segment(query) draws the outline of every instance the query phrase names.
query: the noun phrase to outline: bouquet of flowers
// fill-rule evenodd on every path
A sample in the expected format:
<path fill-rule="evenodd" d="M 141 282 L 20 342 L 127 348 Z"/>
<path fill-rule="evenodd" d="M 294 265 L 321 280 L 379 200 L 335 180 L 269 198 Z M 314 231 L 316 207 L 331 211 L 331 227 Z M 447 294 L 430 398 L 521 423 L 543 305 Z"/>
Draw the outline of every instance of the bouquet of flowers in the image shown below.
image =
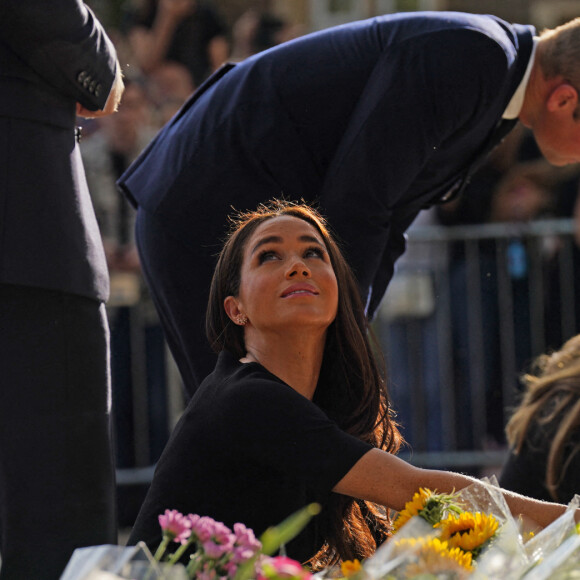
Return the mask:
<path fill-rule="evenodd" d="M 479 557 L 493 542 L 503 521 L 501 511 L 495 513 L 468 509 L 459 494 L 440 494 L 427 489 L 420 489 L 406 505 L 394 522 L 394 534 L 391 540 L 384 544 L 366 564 L 365 570 L 371 577 L 392 580 L 419 578 L 451 578 L 459 580 L 467 577 L 473 572 L 475 563 Z"/>
<path fill-rule="evenodd" d="M 99 546 L 77 549 L 60 580 L 190 580 L 310 580 L 311 574 L 297 562 L 283 555 L 272 556 L 277 551 L 283 552 L 283 546 L 296 536 L 320 509 L 319 504 L 310 504 L 289 517 L 278 525 L 267 529 L 258 540 L 251 529 L 240 523 L 234 524 L 233 530 L 209 517 L 195 514 L 184 515 L 176 510 L 167 510 L 158 517 L 162 532 L 162 540 L 153 556 L 144 543 L 124 548 L 113 546 Z"/>
<path fill-rule="evenodd" d="M 462 580 L 467 578 L 513 580 L 567 580 L 580 579 L 580 537 L 574 525 L 574 515 L 580 496 L 575 499 L 564 514 L 549 526 L 536 535 L 523 533 L 522 524 L 512 517 L 500 489 L 494 481 L 484 480 L 456 493 L 442 494 L 426 489 L 420 489 L 406 505 L 395 520 L 393 536 L 370 558 L 364 562 L 346 562 L 341 570 L 343 576 L 360 580 Z"/>
<path fill-rule="evenodd" d="M 241 523 L 234 524 L 233 531 L 223 524 L 209 517 L 192 514 L 185 516 L 175 510 L 166 510 L 164 514 L 159 516 L 159 521 L 163 534 L 163 539 L 154 556 L 155 561 L 164 562 L 171 566 L 188 557 L 186 568 L 188 578 L 200 580 L 245 580 L 249 578 L 260 580 L 276 580 L 280 578 L 291 580 L 309 580 L 310 574 L 297 562 L 284 556 L 271 557 L 273 553 L 296 535 L 313 515 L 318 512 L 319 506 L 313 504 L 293 515 L 278 526 L 267 530 L 258 542 L 252 530 Z M 179 546 L 171 553 L 169 547 L 173 542 Z"/>

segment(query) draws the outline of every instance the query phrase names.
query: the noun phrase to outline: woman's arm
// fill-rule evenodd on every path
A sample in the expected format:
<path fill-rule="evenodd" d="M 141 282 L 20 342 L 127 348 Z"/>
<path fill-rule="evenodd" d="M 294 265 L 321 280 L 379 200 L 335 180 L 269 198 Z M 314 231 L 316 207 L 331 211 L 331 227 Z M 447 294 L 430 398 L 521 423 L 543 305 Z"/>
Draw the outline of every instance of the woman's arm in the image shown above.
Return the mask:
<path fill-rule="evenodd" d="M 395 456 L 377 449 L 373 449 L 366 453 L 337 484 L 333 490 L 338 493 L 370 501 L 400 511 L 420 487 L 427 488 L 438 492 L 449 493 L 479 482 L 477 479 L 458 473 L 415 467 Z M 514 517 L 521 516 L 534 522 L 541 527 L 545 527 L 562 514 L 567 509 L 564 505 L 533 499 L 502 489 L 506 502 Z M 580 521 L 580 510 L 576 510 L 576 521 Z"/>

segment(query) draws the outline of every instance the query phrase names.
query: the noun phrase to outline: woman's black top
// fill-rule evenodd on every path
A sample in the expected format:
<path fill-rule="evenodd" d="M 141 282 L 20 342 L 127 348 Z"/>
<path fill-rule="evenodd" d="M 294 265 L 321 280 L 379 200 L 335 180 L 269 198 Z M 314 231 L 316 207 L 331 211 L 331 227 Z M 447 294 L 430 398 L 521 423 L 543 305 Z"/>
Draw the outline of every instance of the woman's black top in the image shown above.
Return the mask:
<path fill-rule="evenodd" d="M 311 502 L 325 504 L 334 486 L 372 446 L 342 431 L 318 406 L 256 363 L 241 363 L 227 352 L 221 352 L 215 371 L 206 378 L 187 407 L 175 429 L 158 463 L 150 490 L 135 524 L 129 544 L 142 540 L 154 549 L 162 538 L 157 517 L 167 509 L 213 517 L 231 527 L 239 521 L 252 529 L 258 536 L 268 527 L 279 523 L 288 516 Z M 306 529 L 286 547 L 289 556 L 304 562 L 323 545 L 315 517 Z"/>

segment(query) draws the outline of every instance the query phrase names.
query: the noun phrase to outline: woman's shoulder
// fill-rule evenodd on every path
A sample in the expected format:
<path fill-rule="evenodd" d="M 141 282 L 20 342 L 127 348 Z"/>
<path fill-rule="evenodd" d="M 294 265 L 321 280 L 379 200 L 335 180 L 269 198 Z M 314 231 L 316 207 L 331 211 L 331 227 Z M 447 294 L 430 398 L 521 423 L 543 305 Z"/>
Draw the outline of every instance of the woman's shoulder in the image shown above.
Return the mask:
<path fill-rule="evenodd" d="M 290 396 L 294 395 L 301 396 L 283 381 L 271 373 L 261 365 L 255 362 L 245 363 L 240 362 L 234 355 L 227 351 L 222 351 L 219 355 L 215 369 L 203 382 L 199 389 L 205 397 L 211 393 L 218 393 L 222 396 L 235 398 L 242 397 L 247 398 L 253 395 L 260 396 L 273 393 Z"/>

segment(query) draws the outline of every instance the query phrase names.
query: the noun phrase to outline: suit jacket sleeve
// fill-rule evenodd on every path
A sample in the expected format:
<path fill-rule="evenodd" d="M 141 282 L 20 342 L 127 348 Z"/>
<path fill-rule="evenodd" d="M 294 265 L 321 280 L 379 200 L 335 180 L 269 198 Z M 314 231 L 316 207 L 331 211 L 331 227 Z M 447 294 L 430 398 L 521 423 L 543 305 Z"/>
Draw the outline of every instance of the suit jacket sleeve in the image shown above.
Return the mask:
<path fill-rule="evenodd" d="M 463 29 L 414 36 L 407 40 L 386 48 L 371 76 L 333 161 L 324 186 L 321 201 L 330 223 L 340 239 L 348 241 L 345 251 L 355 271 L 371 314 L 385 290 L 393 270 L 393 260 L 404 251 L 403 234 L 421 208 L 423 195 L 444 183 L 438 183 L 440 176 L 428 176 L 429 164 L 439 148 L 448 147 L 458 135 L 464 135 L 490 108 L 495 107 L 510 64 L 506 51 L 496 42 L 480 32 Z M 421 182 L 429 186 L 427 191 L 421 191 Z M 453 177 L 456 169 L 450 168 L 448 177 Z"/>
<path fill-rule="evenodd" d="M 37 75 L 46 83 L 62 95 L 80 103 L 89 110 L 102 109 L 106 102 L 116 74 L 117 61 L 114 47 L 101 25 L 91 10 L 81 0 L 0 0 L 0 39 Z"/>

